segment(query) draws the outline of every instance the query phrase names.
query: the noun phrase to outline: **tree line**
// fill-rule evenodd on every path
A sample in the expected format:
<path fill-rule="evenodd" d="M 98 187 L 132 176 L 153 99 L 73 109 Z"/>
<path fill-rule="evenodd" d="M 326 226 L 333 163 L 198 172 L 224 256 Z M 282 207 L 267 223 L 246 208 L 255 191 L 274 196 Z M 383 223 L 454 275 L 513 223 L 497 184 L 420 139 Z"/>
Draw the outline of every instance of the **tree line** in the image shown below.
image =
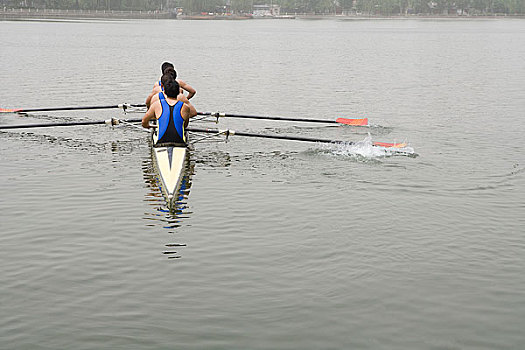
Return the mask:
<path fill-rule="evenodd" d="M 211 13 L 225 14 L 229 13 L 244 14 L 252 13 L 254 5 L 265 5 L 269 4 L 280 5 L 282 14 L 343 14 L 380 15 L 385 16 L 414 14 L 429 15 L 498 15 L 525 15 L 525 0 L 269 0 L 265 1 L 251 0 L 0 0 L 4 8 L 66 9 L 77 10 L 161 11 L 174 11 L 178 7 L 186 14 Z"/>

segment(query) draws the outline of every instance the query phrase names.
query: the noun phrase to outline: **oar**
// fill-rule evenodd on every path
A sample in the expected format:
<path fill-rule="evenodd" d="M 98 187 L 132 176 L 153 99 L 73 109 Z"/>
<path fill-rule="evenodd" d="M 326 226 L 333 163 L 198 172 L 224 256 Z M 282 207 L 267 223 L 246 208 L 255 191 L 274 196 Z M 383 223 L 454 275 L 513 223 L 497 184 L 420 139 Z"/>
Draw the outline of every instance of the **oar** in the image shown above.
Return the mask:
<path fill-rule="evenodd" d="M 29 124 L 13 125 L 0 125 L 0 129 L 17 129 L 34 128 L 57 127 L 69 126 L 90 125 L 104 124 L 109 125 L 117 125 L 121 122 L 134 123 L 143 121 L 140 119 L 125 119 L 119 120 L 121 119 L 111 118 L 113 119 L 94 121 L 76 121 L 72 122 L 50 123 Z"/>
<path fill-rule="evenodd" d="M 312 138 L 297 136 L 273 135 L 242 132 L 226 129 L 227 130 L 195 128 L 189 127 L 186 131 L 223 135 L 227 136 L 234 135 L 249 137 L 290 140 L 310 142 L 329 143 L 338 143 L 355 144 L 355 142 L 337 140 Z M 141 122 L 143 119 L 123 119 L 111 118 L 113 119 L 94 121 L 79 121 L 73 122 L 51 123 L 30 124 L 14 125 L 0 125 L 0 130 L 9 129 L 41 128 L 50 127 L 79 126 L 82 125 L 95 125 L 100 124 L 113 125 L 117 125 L 121 123 L 134 123 Z M 373 146 L 402 148 L 406 146 L 406 143 L 397 143 L 375 142 L 374 141 Z"/>
<path fill-rule="evenodd" d="M 318 123 L 324 123 L 343 124 L 355 126 L 368 126 L 368 118 L 355 119 L 339 118 L 335 120 L 316 119 L 300 118 L 293 118 L 274 116 L 268 116 L 246 115 L 224 113 L 202 112 L 198 112 L 198 115 L 216 117 L 217 120 L 221 117 L 237 118 L 256 119 L 268 120 L 291 121 L 305 122 Z"/>
<path fill-rule="evenodd" d="M 328 143 L 336 143 L 355 144 L 355 142 L 338 140 L 324 139 L 312 138 L 297 136 L 273 135 L 242 132 L 226 129 L 227 130 L 216 129 L 212 129 L 194 128 L 190 127 L 185 130 L 192 132 L 196 132 L 213 134 L 229 136 L 235 135 L 249 137 L 276 139 L 299 141 L 311 142 Z M 373 146 L 384 147 L 389 147 L 402 148 L 408 145 L 405 143 L 393 143 L 377 142 L 373 142 Z"/>
<path fill-rule="evenodd" d="M 8 109 L 0 108 L 0 113 L 21 113 L 34 112 L 55 111 L 78 110 L 89 110 L 108 109 L 112 109 L 117 108 L 126 110 L 129 107 L 145 107 L 145 104 L 119 104 L 117 105 L 91 106 L 84 106 L 62 107 L 36 108 L 20 109 Z"/>
<path fill-rule="evenodd" d="M 368 126 L 368 118 L 356 118 L 352 119 L 346 118 L 338 118 L 335 120 L 313 119 L 303 118 L 292 118 L 273 116 L 242 115 L 236 114 L 204 112 L 198 112 L 198 115 L 217 117 L 215 118 L 224 117 L 234 118 L 257 119 L 276 120 L 285 121 L 296 121 L 301 122 L 342 124 L 354 126 Z M 52 107 L 46 108 L 9 109 L 0 108 L 0 113 L 18 113 L 39 112 L 58 111 L 81 110 L 115 109 L 116 108 L 125 110 L 130 107 L 145 107 L 145 104 L 119 104 L 117 105 L 91 106 Z"/>
<path fill-rule="evenodd" d="M 192 128 L 190 127 L 185 130 L 195 132 L 200 132 L 209 134 L 226 135 L 226 137 L 233 135 L 271 139 L 286 140 L 311 142 L 332 143 L 345 143 L 350 145 L 355 144 L 355 142 L 338 140 L 322 139 L 298 136 L 273 135 L 261 134 L 257 134 L 239 131 L 231 130 Z M 139 123 L 143 120 L 139 118 L 135 119 L 122 119 L 112 118 L 105 120 L 84 121 L 53 123 L 26 124 L 10 125 L 0 125 L 0 130 L 13 129 L 46 128 L 61 126 L 96 125 L 99 124 L 113 125 L 117 125 L 121 123 Z M 401 148 L 406 146 L 406 143 L 373 142 L 372 145 L 380 147 L 392 147 Z"/>

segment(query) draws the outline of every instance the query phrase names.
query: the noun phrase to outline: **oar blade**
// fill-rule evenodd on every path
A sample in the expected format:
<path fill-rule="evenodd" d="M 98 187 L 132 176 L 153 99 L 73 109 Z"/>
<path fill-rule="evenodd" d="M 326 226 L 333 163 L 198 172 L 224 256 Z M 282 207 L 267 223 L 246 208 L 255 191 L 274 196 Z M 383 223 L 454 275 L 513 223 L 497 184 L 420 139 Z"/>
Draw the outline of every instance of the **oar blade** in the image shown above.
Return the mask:
<path fill-rule="evenodd" d="M 396 143 L 378 142 L 373 142 L 373 145 L 378 147 L 395 148 L 403 148 L 407 146 L 407 144 L 405 143 Z"/>
<path fill-rule="evenodd" d="M 19 109 L 8 109 L 0 108 L 0 113 L 15 113 L 21 110 Z"/>
<path fill-rule="evenodd" d="M 354 119 L 341 118 L 337 118 L 336 121 L 337 123 L 354 126 L 367 126 L 368 124 L 368 118 Z"/>

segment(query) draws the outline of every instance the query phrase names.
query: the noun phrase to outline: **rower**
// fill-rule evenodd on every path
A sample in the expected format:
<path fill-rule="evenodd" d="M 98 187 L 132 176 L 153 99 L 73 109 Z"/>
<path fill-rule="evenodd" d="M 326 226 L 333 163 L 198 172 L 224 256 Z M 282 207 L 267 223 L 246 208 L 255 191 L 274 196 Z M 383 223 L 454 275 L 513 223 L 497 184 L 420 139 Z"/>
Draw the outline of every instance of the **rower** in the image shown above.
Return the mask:
<path fill-rule="evenodd" d="M 198 114 L 195 108 L 184 95 L 179 95 L 180 87 L 178 83 L 171 74 L 167 73 L 162 76 L 161 81 L 161 87 L 165 90 L 158 93 L 158 99 L 152 103 L 142 120 L 142 126 L 145 128 L 150 128 L 150 120 L 157 120 L 158 133 L 158 139 L 157 144 L 187 144 L 186 139 L 185 130 L 189 123 L 189 119 Z"/>
<path fill-rule="evenodd" d="M 181 79 L 177 79 L 177 81 L 180 87 L 180 94 L 183 94 L 186 90 L 189 94 L 185 97 L 189 100 L 195 95 L 196 91 L 193 87 L 182 80 Z M 152 98 L 153 100 L 157 96 L 158 92 L 162 91 L 162 84 L 160 79 L 159 81 L 155 83 L 151 92 L 148 96 L 145 103 L 148 108 L 153 103 Z M 163 75 L 168 72 L 174 75 L 175 80 L 177 77 L 177 74 L 172 63 L 168 62 L 164 62 L 161 66 L 161 70 Z"/>

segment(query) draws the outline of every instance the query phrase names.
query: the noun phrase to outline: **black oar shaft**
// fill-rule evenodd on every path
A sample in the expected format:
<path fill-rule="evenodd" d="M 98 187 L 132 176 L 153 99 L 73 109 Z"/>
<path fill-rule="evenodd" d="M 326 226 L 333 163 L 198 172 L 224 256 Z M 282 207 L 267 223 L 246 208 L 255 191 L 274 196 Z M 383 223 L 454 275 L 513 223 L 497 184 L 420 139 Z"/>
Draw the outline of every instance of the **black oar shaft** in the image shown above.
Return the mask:
<path fill-rule="evenodd" d="M 298 136 L 275 135 L 261 134 L 242 132 L 230 130 L 208 129 L 198 128 L 194 128 L 191 127 L 187 128 L 188 131 L 215 134 L 233 135 L 249 137 L 276 139 L 288 140 L 309 142 L 330 143 L 340 143 L 344 142 L 348 144 L 353 144 L 353 142 L 336 140 L 311 138 Z"/>
<path fill-rule="evenodd" d="M 87 121 L 61 122 L 59 123 L 46 123 L 32 124 L 10 125 L 0 125 L 0 130 L 5 129 L 18 129 L 35 128 L 56 127 L 71 126 L 90 125 L 105 124 L 112 125 L 116 125 L 119 121 L 131 123 L 137 122 L 141 122 L 141 119 L 125 119 L 121 120 L 115 119 L 111 119 L 109 120 Z"/>
<path fill-rule="evenodd" d="M 251 119 L 268 120 L 291 121 L 305 122 L 320 123 L 331 123 L 338 124 L 338 122 L 334 120 L 313 119 L 303 118 L 294 118 L 274 116 L 268 116 L 246 115 L 221 113 L 199 112 L 198 115 L 208 115 L 218 117 L 242 118 Z"/>
<path fill-rule="evenodd" d="M 94 121 L 90 122 L 88 121 L 80 121 L 78 122 L 73 122 L 51 123 L 30 124 L 14 125 L 6 125 L 0 126 L 0 129 L 14 129 L 35 128 L 53 127 L 66 126 L 71 126 L 86 125 L 105 124 L 105 121 Z"/>
<path fill-rule="evenodd" d="M 144 107 L 146 104 L 133 104 L 129 105 L 122 104 L 116 105 L 94 106 L 82 106 L 60 107 L 38 108 L 16 109 L 13 111 L 19 113 L 34 112 L 61 111 L 78 110 L 89 110 L 108 109 L 123 108 L 124 106 L 128 107 Z"/>

